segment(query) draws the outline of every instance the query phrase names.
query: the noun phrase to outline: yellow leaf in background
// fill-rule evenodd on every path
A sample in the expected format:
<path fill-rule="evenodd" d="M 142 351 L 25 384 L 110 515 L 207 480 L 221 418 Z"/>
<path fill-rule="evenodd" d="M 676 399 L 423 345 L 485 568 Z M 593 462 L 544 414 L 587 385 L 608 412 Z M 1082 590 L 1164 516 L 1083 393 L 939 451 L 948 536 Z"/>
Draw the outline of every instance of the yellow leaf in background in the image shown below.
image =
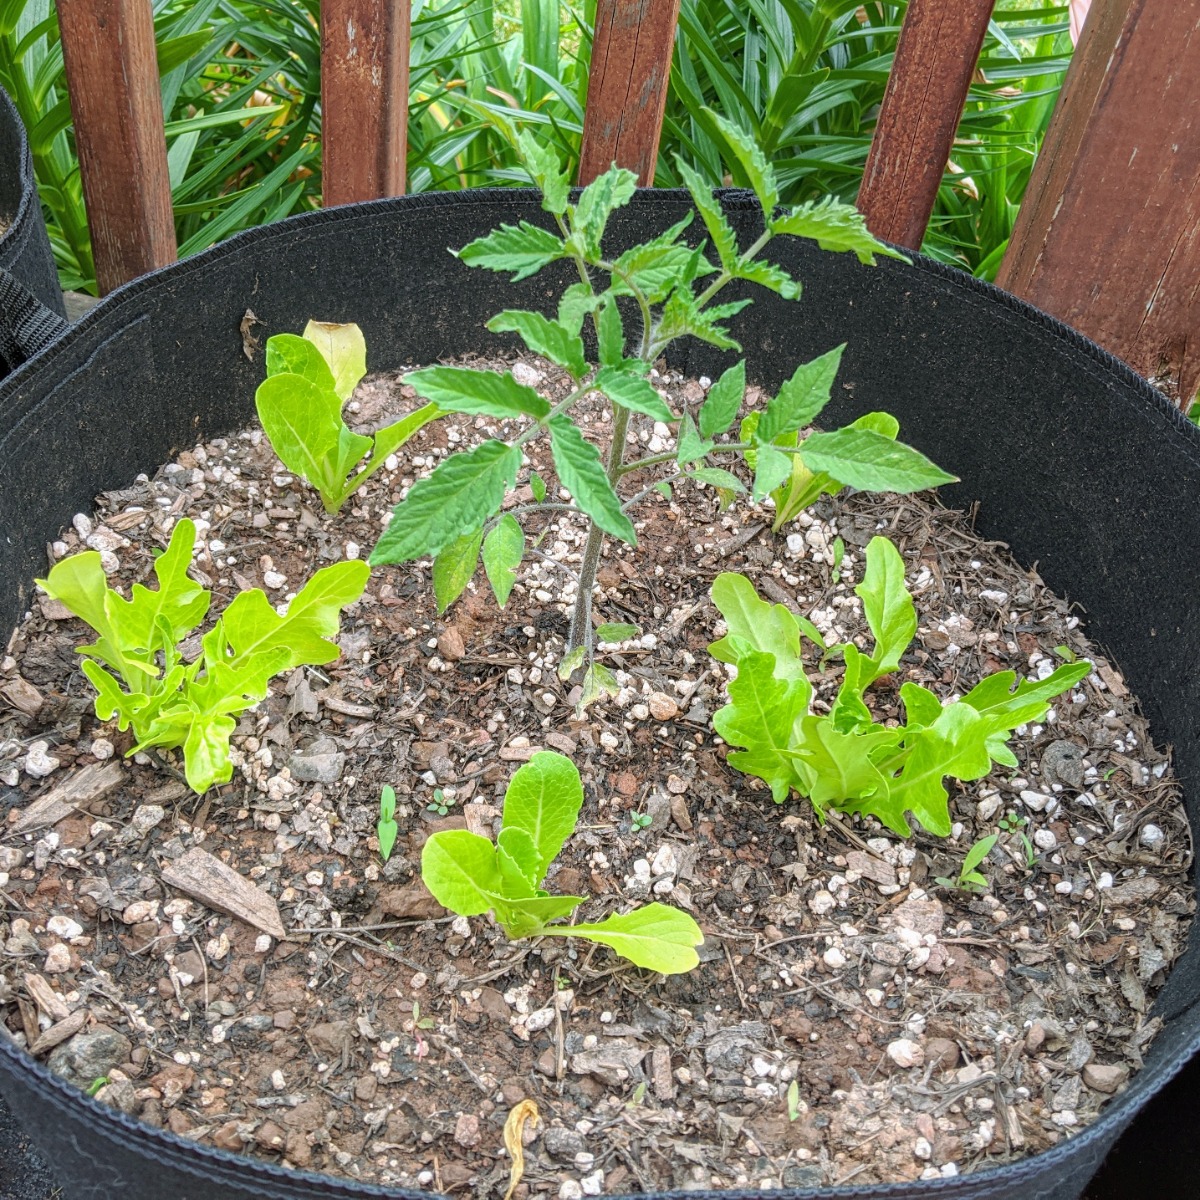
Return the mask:
<path fill-rule="evenodd" d="M 523 1148 L 523 1131 L 527 1122 L 532 1121 L 535 1125 L 539 1119 L 539 1112 L 535 1101 L 525 1099 L 512 1108 L 505 1122 L 503 1133 L 504 1143 L 512 1161 L 509 1185 L 503 1200 L 510 1200 L 513 1192 L 522 1179 L 524 1169 Z"/>

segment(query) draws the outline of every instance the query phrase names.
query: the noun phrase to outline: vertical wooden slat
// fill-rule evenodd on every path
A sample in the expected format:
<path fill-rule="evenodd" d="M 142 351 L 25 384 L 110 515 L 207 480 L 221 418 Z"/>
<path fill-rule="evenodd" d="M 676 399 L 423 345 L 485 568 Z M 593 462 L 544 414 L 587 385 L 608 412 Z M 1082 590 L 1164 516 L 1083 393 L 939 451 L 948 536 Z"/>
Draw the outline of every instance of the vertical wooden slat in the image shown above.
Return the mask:
<path fill-rule="evenodd" d="M 1110 0 L 1093 4 L 1029 185 L 997 283 L 1076 327 L 1187 403 L 1200 383 L 1200 87 L 1200 11 L 1195 4 L 1144 0 Z"/>
<path fill-rule="evenodd" d="M 944 172 L 995 0 L 912 0 L 909 4 L 856 203 L 874 235 L 915 250 L 920 247 Z"/>
<path fill-rule="evenodd" d="M 98 284 L 103 294 L 134 277 L 174 261 L 177 255 L 153 26 L 151 0 L 59 0 L 58 13 L 71 108 Z"/>
<path fill-rule="evenodd" d="M 648 187 L 653 181 L 666 99 L 680 0 L 598 0 L 578 180 L 584 186 L 615 163 L 636 173 L 641 184 Z"/>
<path fill-rule="evenodd" d="M 410 0 L 322 0 L 321 9 L 322 64 L 322 160 L 323 204 L 327 206 L 403 194 L 405 187 L 411 21 Z"/>

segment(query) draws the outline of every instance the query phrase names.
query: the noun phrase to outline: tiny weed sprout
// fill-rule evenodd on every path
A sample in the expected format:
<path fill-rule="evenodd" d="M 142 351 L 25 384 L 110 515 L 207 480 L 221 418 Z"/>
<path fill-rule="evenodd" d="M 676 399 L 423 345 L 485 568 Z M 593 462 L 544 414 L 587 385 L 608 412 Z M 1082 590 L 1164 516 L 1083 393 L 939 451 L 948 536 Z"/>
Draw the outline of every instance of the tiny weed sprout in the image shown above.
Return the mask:
<path fill-rule="evenodd" d="M 201 641 L 199 656 L 185 662 L 181 643 L 199 626 L 208 611 L 212 595 L 187 576 L 195 541 L 195 525 L 186 517 L 176 523 L 167 549 L 155 560 L 156 591 L 134 583 L 129 601 L 108 586 L 98 552 L 88 551 L 63 559 L 37 584 L 100 634 L 98 642 L 77 649 L 86 658 L 81 667 L 96 689 L 95 712 L 103 722 L 116 716 L 121 731 L 132 726 L 137 740 L 129 755 L 154 747 L 183 748 L 187 784 L 198 793 L 231 779 L 233 770 L 229 744 L 238 716 L 265 698 L 271 678 L 294 666 L 331 663 L 341 653 L 332 639 L 338 633 L 341 610 L 361 597 L 370 570 L 365 563 L 345 561 L 319 569 L 280 616 L 259 588 L 240 592 Z"/>
<path fill-rule="evenodd" d="M 1013 670 L 991 674 L 958 701 L 944 706 L 935 694 L 910 680 L 899 688 L 907 723 L 892 728 L 874 721 L 863 694 L 877 679 L 895 671 L 917 628 L 916 612 L 905 586 L 903 558 L 888 539 L 875 536 L 867 546 L 864 579 L 856 586 L 875 645 L 869 655 L 852 644 L 825 646 L 810 624 L 783 606 L 762 601 L 744 576 L 726 572 L 716 578 L 710 594 L 726 622 L 728 633 L 708 648 L 715 658 L 738 668 L 728 687 L 730 702 L 713 716 L 714 729 L 734 749 L 727 758 L 732 767 L 767 781 L 778 804 L 793 790 L 811 800 L 820 819 L 826 807 L 873 816 L 893 832 L 907 837 L 912 833 L 905 814 L 911 813 L 929 833 L 948 837 L 951 827 L 944 777 L 972 782 L 987 775 L 993 762 L 1016 769 L 1018 763 L 1007 743 L 1011 730 L 1044 717 L 1050 701 L 1090 673 L 1090 662 L 1062 665 L 1043 681 L 1017 680 Z M 813 690 L 801 661 L 800 634 L 816 642 L 826 659 L 840 655 L 845 666 L 842 681 L 829 713 L 817 716 L 809 710 Z"/>
<path fill-rule="evenodd" d="M 992 834 L 977 840 L 970 848 L 964 858 L 958 877 L 954 880 L 944 877 L 936 877 L 936 882 L 944 887 L 962 891 L 977 892 L 986 891 L 989 885 L 987 878 L 976 869 L 985 859 L 999 839 L 999 834 Z"/>
<path fill-rule="evenodd" d="M 786 1095 L 787 1111 L 789 1122 L 795 1122 L 800 1116 L 800 1098 L 798 1081 L 794 1079 L 788 1085 Z"/>
<path fill-rule="evenodd" d="M 615 166 L 571 200 L 568 179 L 552 151 L 501 123 L 542 196 L 557 231 L 530 224 L 505 225 L 456 251 L 462 263 L 525 278 L 560 260 L 572 263 L 579 278 L 562 293 L 555 314 L 505 309 L 487 323 L 490 331 L 516 333 L 528 349 L 565 369 L 574 384 L 554 405 L 509 373 L 438 365 L 410 373 L 405 380 L 439 409 L 520 422 L 519 432 L 452 455 L 413 485 L 371 554 L 371 564 L 394 564 L 431 554 L 438 610 L 449 606 L 470 582 L 480 558 L 499 605 L 506 605 L 527 548 L 521 517 L 549 509 L 579 512 L 589 527 L 578 575 L 564 670 L 584 670 L 582 706 L 615 687 L 611 673 L 593 664 L 592 600 L 605 537 L 637 545 L 630 513 L 655 490 L 667 494 L 681 481 L 716 488 L 724 503 L 749 489 L 729 467 L 744 460 L 753 472 L 753 500 L 776 493 L 779 513 L 793 514 L 817 496 L 843 487 L 909 493 L 954 479 L 896 437 L 899 424 L 886 413 L 871 413 L 843 429 L 800 436 L 828 404 L 844 346 L 805 364 L 730 436 L 746 393 L 746 363 L 737 360 L 717 379 L 696 411 L 672 411 L 649 377 L 652 366 L 676 340 L 689 335 L 726 351 L 741 350 L 724 323 L 752 301 L 713 302 L 734 280 L 760 285 L 792 300 L 800 296 L 801 284 L 762 254 L 773 238 L 792 235 L 814 239 L 823 249 L 854 252 L 865 265 L 880 255 L 904 257 L 872 236 L 855 208 L 830 200 L 780 210 L 774 170 L 744 133 L 712 112 L 707 117 L 735 155 L 761 202 L 765 228 L 744 250 L 707 184 L 681 160 L 678 165 L 709 238 L 693 248 L 682 240 L 693 216 L 614 257 L 602 247 L 610 216 L 635 194 L 636 176 Z M 501 510 L 520 476 L 526 443 L 545 433 L 559 482 L 572 502 L 546 504 L 546 482 L 530 474 L 533 503 Z M 624 461 L 633 420 L 673 425 L 676 449 Z M 609 405 L 607 452 L 586 439 L 573 413 L 580 401 L 596 393 Z M 599 366 L 588 363 L 582 333 L 585 320 L 593 326 Z"/>
<path fill-rule="evenodd" d="M 394 789 L 389 785 L 384 785 L 381 790 L 379 807 L 380 813 L 377 825 L 377 833 L 381 858 L 385 863 L 389 860 L 398 832 L 398 828 L 394 818 L 395 814 L 396 798 Z"/>
<path fill-rule="evenodd" d="M 366 345 L 358 325 L 309 321 L 302 337 L 291 334 L 277 334 L 268 340 L 266 350 L 267 378 L 256 391 L 256 404 L 261 424 L 283 466 L 307 480 L 320 494 L 326 513 L 337 513 L 348 498 L 413 434 L 440 414 L 436 404 L 427 404 L 369 437 L 351 431 L 342 419 L 342 408 L 366 370 Z M 364 466 L 350 474 L 367 455 Z"/>
<path fill-rule="evenodd" d="M 453 805 L 453 799 L 447 800 L 442 789 L 438 788 L 434 790 L 432 801 L 426 807 L 427 811 L 436 813 L 440 816 L 446 816 L 449 810 Z"/>
<path fill-rule="evenodd" d="M 450 911 L 467 917 L 490 912 L 509 937 L 559 936 L 576 937 L 604 944 L 639 966 L 665 974 L 684 973 L 699 964 L 696 948 L 704 938 L 694 919 L 678 910 L 655 902 L 594 924 L 552 925 L 551 921 L 569 916 L 585 897 L 549 895 L 540 885 L 567 838 L 575 831 L 584 793 L 577 768 L 563 755 L 543 751 L 534 754 L 514 775 L 506 792 L 502 823 L 496 842 L 464 829 L 433 833 L 422 851 L 421 876 L 434 897 Z"/>
<path fill-rule="evenodd" d="M 634 812 L 631 815 L 631 827 L 634 832 L 640 832 L 650 827 L 653 819 L 650 813 Z"/>

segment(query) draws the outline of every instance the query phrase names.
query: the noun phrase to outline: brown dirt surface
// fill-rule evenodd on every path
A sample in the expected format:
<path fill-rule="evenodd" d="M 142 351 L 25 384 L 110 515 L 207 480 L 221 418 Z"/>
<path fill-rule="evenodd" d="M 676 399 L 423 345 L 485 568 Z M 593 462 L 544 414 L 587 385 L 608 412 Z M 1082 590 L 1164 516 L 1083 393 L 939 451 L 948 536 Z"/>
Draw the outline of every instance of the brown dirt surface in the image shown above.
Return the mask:
<path fill-rule="evenodd" d="M 638 549 L 610 543 L 600 573 L 597 618 L 637 624 L 638 637 L 601 650 L 622 691 L 576 717 L 572 689 L 555 674 L 567 626 L 563 580 L 579 559 L 584 529 L 569 512 L 529 516 L 526 530 L 544 535 L 505 611 L 497 608 L 482 574 L 443 618 L 435 614 L 427 562 L 377 570 L 343 621 L 339 662 L 289 672 L 238 726 L 234 782 L 197 798 L 180 782 L 177 756 L 122 758 L 132 737 L 96 720 L 75 651 L 89 631 L 44 598 L 10 640 L 0 671 L 0 1019 L 17 1040 L 83 1087 L 104 1076 L 100 1098 L 193 1140 L 375 1183 L 500 1198 L 510 1178 L 502 1125 L 519 1101 L 535 1101 L 519 1197 L 747 1186 L 800 1187 L 949 1176 L 1042 1150 L 1084 1127 L 1136 1068 L 1157 1027 L 1149 1002 L 1183 945 L 1192 908 L 1189 831 L 1174 779 L 1114 665 L 1086 640 L 1078 612 L 956 514 L 926 497 L 846 496 L 823 501 L 775 537 L 769 509 L 743 504 L 722 515 L 712 490 L 686 482 L 667 500 L 652 492 L 638 513 Z M 731 769 L 710 726 L 728 675 L 706 652 L 720 621 L 706 593 L 719 570 L 746 571 L 761 592 L 844 639 L 867 632 L 856 595 L 866 541 L 883 531 L 902 549 L 921 627 L 899 670 L 870 693 L 877 719 L 899 716 L 898 685 L 914 679 L 950 699 L 996 669 L 1044 676 L 1061 656 L 1091 657 L 1096 671 L 1011 744 L 1022 766 L 952 790 L 953 838 L 901 841 L 869 820 L 835 817 L 822 826 L 803 799 L 776 808 L 762 784 Z M 448 452 L 498 430 L 485 418 L 446 418 L 425 429 L 337 518 L 325 517 L 313 491 L 284 471 L 257 430 L 200 445 L 76 519 L 50 553 L 103 549 L 120 587 L 146 580 L 175 520 L 190 514 L 201 529 L 194 576 L 215 591 L 214 615 L 242 588 L 258 586 L 282 602 L 325 562 L 367 554 L 403 490 Z M 582 823 L 547 880 L 549 890 L 588 894 L 583 920 L 653 897 L 691 911 L 707 935 L 698 969 L 684 976 L 652 977 L 599 948 L 562 939 L 509 943 L 489 918 L 453 918 L 420 885 L 419 850 L 432 831 L 462 826 L 493 833 L 510 774 L 539 747 L 569 754 L 583 774 Z M 276 902 L 288 936 L 281 941 L 170 888 L 162 874 L 199 846 Z M 385 378 L 364 384 L 350 410 L 368 428 L 412 406 L 411 390 Z M 946 886 L 976 838 L 1001 835 L 981 868 L 992 886 L 981 895 Z M 71 780 L 76 798 L 52 826 L 12 833 L 31 804 Z M 383 865 L 374 831 L 382 785 L 395 787 L 400 837 Z M 812 660 L 818 705 L 831 699 L 841 667 Z M 658 376 L 675 402 L 696 404 L 704 382 Z M 563 384 L 543 363 L 519 365 L 552 396 Z M 531 443 L 531 464 L 556 488 L 545 448 Z M 669 445 L 668 432 L 639 433 L 647 452 Z M 104 786 L 82 770 L 114 764 Z"/>

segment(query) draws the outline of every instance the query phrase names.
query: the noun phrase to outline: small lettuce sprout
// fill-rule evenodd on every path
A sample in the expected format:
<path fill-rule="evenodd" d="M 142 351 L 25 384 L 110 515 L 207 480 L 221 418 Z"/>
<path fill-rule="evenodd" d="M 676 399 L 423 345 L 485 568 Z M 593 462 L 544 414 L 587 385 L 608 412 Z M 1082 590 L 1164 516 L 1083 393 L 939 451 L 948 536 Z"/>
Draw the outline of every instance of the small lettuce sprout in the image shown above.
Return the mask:
<path fill-rule="evenodd" d="M 266 350 L 267 378 L 256 391 L 256 404 L 261 424 L 282 464 L 317 488 L 327 513 L 336 513 L 350 496 L 412 435 L 441 413 L 436 404 L 427 404 L 369 437 L 352 432 L 342 419 L 342 407 L 366 372 L 366 346 L 359 326 L 309 321 L 302 337 L 284 333 L 269 338 Z M 368 458 L 360 470 L 350 474 L 366 454 Z"/>
<path fill-rule="evenodd" d="M 232 778 L 229 740 L 239 715 L 265 698 L 272 677 L 295 666 L 326 664 L 340 656 L 336 642 L 341 610 L 361 597 L 369 574 L 368 564 L 350 560 L 319 569 L 280 617 L 260 588 L 240 592 L 201 641 L 200 656 L 185 662 L 181 644 L 207 615 L 212 595 L 187 576 L 195 542 L 195 525 L 186 517 L 176 523 L 167 549 L 156 560 L 157 591 L 134 583 L 129 601 L 108 586 L 98 552 L 88 551 L 63 559 L 37 584 L 100 634 L 99 641 L 77 649 L 86 658 L 81 668 L 98 691 L 94 711 L 103 722 L 116 716 L 121 731 L 132 726 L 137 741 L 128 754 L 156 747 L 183 748 L 187 783 L 197 794 Z"/>
<path fill-rule="evenodd" d="M 959 701 L 945 706 L 934 693 L 910 680 L 899 688 L 907 723 L 892 727 L 875 722 L 864 699 L 864 691 L 879 678 L 895 671 L 917 628 L 916 612 L 904 583 L 904 561 L 890 540 L 875 536 L 867 547 L 865 576 L 856 589 L 875 643 L 870 655 L 851 644 L 826 646 L 809 623 L 782 606 L 761 601 L 745 576 L 723 572 L 714 583 L 710 594 L 727 623 L 728 634 L 708 647 L 716 659 L 737 666 L 737 677 L 728 684 L 730 702 L 713 716 L 714 729 L 734 749 L 727 758 L 732 767 L 767 781 L 778 804 L 794 790 L 811 800 L 820 819 L 826 807 L 873 816 L 898 835 L 909 837 L 908 812 L 930 833 L 947 837 L 951 830 L 945 776 L 971 782 L 987 775 L 995 762 L 1016 769 L 1018 761 L 1006 744 L 1012 730 L 1043 718 L 1051 700 L 1087 676 L 1093 667 L 1087 661 L 1062 665 L 1043 681 L 1018 680 L 1012 670 L 986 677 Z M 828 714 L 811 713 L 812 688 L 799 655 L 801 632 L 820 646 L 826 660 L 840 654 L 845 665 L 842 683 Z"/>
<path fill-rule="evenodd" d="M 584 795 L 578 771 L 569 758 L 550 752 L 538 752 L 515 773 L 506 792 L 502 823 L 496 842 L 464 829 L 433 833 L 422 850 L 421 876 L 434 897 L 445 907 L 458 915 L 473 916 L 492 911 L 498 924 L 510 938 L 550 936 L 577 937 L 604 944 L 640 967 L 666 974 L 687 972 L 700 962 L 695 947 L 703 943 L 703 934 L 690 915 L 656 902 L 593 924 L 554 925 L 549 922 L 569 916 L 586 898 L 551 895 L 539 885 L 567 839 L 575 830 Z"/>
<path fill-rule="evenodd" d="M 377 833 L 381 858 L 386 863 L 389 859 L 399 831 L 394 818 L 396 802 L 395 790 L 389 785 L 384 785 L 381 790 L 380 801 L 380 813 L 377 825 Z"/>

